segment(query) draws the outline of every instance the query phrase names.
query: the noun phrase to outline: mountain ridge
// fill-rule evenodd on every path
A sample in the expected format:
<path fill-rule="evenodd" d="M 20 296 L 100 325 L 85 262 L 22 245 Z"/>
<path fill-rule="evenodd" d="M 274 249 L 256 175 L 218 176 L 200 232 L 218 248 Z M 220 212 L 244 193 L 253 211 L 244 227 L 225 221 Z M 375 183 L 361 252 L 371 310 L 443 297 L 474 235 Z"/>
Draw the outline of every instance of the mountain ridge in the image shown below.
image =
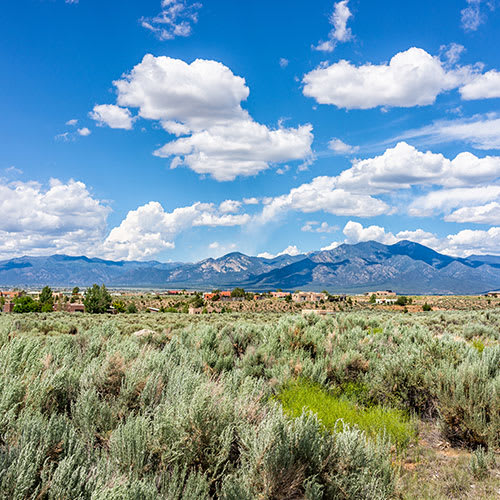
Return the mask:
<path fill-rule="evenodd" d="M 405 240 L 392 245 L 386 245 L 373 241 L 363 242 L 352 245 L 344 243 L 333 249 L 292 256 L 287 254 L 269 258 L 251 256 L 238 252 L 232 252 L 217 258 L 207 258 L 195 263 L 147 261 L 115 261 L 83 256 L 71 256 L 60 254 L 42 257 L 32 257 L 26 256 L 0 261 L 0 286 L 40 287 L 45 285 L 54 286 L 88 286 L 94 283 L 104 283 L 109 287 L 172 288 L 208 289 L 239 286 L 251 290 L 269 290 L 280 288 L 287 290 L 328 290 L 333 293 L 345 292 L 350 293 L 381 289 L 392 289 L 400 293 L 465 294 L 475 294 L 500 289 L 500 256 L 488 255 L 474 255 L 466 258 L 454 257 L 440 253 L 418 243 Z"/>

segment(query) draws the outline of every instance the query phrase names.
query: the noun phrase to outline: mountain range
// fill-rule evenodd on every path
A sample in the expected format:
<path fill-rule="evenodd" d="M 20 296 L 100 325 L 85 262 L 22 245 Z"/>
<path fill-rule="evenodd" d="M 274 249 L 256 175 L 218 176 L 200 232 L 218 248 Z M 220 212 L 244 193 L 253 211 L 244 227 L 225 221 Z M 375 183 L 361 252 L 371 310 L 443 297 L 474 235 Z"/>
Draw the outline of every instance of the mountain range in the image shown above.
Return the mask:
<path fill-rule="evenodd" d="M 343 244 L 334 249 L 293 256 L 283 255 L 272 258 L 253 257 L 237 252 L 230 253 L 219 258 L 209 258 L 196 263 L 163 263 L 155 261 L 112 261 L 95 258 L 54 255 L 46 257 L 23 257 L 0 261 L 0 286 L 6 287 L 77 286 L 84 287 L 96 283 L 104 283 L 109 287 L 148 288 L 182 288 L 206 290 L 239 286 L 249 290 L 265 291 L 280 288 L 284 290 L 327 290 L 332 293 L 368 291 L 378 289 L 390 289 L 399 293 L 414 294 L 474 294 L 500 289 L 500 256 L 484 255 L 475 255 L 465 258 L 450 257 L 414 242 L 402 241 L 390 246 L 371 241 L 352 245 Z"/>

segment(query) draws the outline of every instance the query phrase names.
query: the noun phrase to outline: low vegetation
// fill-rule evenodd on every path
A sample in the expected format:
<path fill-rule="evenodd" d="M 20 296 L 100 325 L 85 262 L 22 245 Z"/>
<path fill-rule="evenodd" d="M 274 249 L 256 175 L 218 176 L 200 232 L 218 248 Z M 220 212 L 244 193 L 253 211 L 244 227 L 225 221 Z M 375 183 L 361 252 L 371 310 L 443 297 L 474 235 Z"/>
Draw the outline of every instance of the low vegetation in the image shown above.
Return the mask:
<path fill-rule="evenodd" d="M 334 317 L 258 314 L 199 315 L 175 314 L 74 315 L 61 313 L 0 316 L 0 499 L 182 499 L 205 498 L 236 499 L 297 499 L 494 498 L 498 493 L 498 451 L 500 447 L 500 311 L 481 312 L 424 312 L 407 314 L 386 312 L 341 313 Z"/>

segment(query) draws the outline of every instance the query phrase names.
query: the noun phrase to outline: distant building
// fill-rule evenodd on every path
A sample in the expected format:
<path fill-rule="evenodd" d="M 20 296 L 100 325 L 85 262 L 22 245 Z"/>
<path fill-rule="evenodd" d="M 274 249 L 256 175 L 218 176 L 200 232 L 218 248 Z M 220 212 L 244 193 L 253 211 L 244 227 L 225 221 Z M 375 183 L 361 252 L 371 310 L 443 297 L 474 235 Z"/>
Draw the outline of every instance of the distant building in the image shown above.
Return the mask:
<path fill-rule="evenodd" d="M 202 314 L 203 308 L 198 308 L 190 307 L 188 311 L 190 315 L 195 315 Z"/>
<path fill-rule="evenodd" d="M 225 301 L 223 302 L 237 301 L 241 301 L 245 299 L 242 297 L 232 297 L 231 295 L 231 291 L 219 291 L 221 292 L 213 293 L 204 293 L 204 300 L 209 301 L 215 300 L 214 298 L 218 296 L 218 300 Z"/>
<path fill-rule="evenodd" d="M 394 304 L 397 302 L 397 298 L 391 297 L 379 297 L 375 299 L 375 303 L 378 304 Z"/>
<path fill-rule="evenodd" d="M 7 302 L 3 305 L 2 312 L 7 313 L 12 313 L 15 305 L 13 302 Z"/>
<path fill-rule="evenodd" d="M 495 297 L 496 299 L 499 295 L 500 297 L 500 291 L 491 291 L 487 293 L 486 296 L 491 297 Z"/>
<path fill-rule="evenodd" d="M 291 293 L 289 292 L 270 292 L 271 297 L 276 298 L 285 299 L 286 297 L 291 295 Z"/>
<path fill-rule="evenodd" d="M 375 295 L 377 299 L 378 298 L 383 298 L 387 297 L 388 298 L 392 298 L 397 297 L 397 294 L 391 290 L 383 290 L 385 291 L 366 292 L 365 294 L 366 296 L 370 296 Z"/>
<path fill-rule="evenodd" d="M 78 312 L 84 313 L 85 312 L 85 308 L 84 304 L 78 303 L 69 303 L 64 306 L 64 307 L 67 312 L 75 313 Z"/>
<path fill-rule="evenodd" d="M 327 298 L 326 294 L 321 293 L 311 292 L 298 292 L 292 294 L 292 300 L 299 303 L 304 302 L 318 302 Z"/>
<path fill-rule="evenodd" d="M 159 308 L 149 307 L 146 309 L 150 312 L 156 313 L 160 312 L 160 309 Z"/>

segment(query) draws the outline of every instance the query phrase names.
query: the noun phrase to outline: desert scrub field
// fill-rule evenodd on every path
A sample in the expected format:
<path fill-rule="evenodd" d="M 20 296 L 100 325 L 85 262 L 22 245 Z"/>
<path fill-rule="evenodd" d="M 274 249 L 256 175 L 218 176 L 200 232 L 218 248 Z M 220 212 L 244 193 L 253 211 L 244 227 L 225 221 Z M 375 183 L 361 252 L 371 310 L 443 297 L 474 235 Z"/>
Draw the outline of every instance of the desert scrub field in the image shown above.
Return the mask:
<path fill-rule="evenodd" d="M 5 499 L 257 499 L 495 498 L 500 494 L 498 461 L 500 442 L 500 310 L 474 312 L 432 312 L 413 314 L 382 312 L 342 313 L 332 318 L 271 314 L 233 314 L 190 316 L 183 314 L 77 315 L 57 314 L 0 315 L 0 498 Z"/>

